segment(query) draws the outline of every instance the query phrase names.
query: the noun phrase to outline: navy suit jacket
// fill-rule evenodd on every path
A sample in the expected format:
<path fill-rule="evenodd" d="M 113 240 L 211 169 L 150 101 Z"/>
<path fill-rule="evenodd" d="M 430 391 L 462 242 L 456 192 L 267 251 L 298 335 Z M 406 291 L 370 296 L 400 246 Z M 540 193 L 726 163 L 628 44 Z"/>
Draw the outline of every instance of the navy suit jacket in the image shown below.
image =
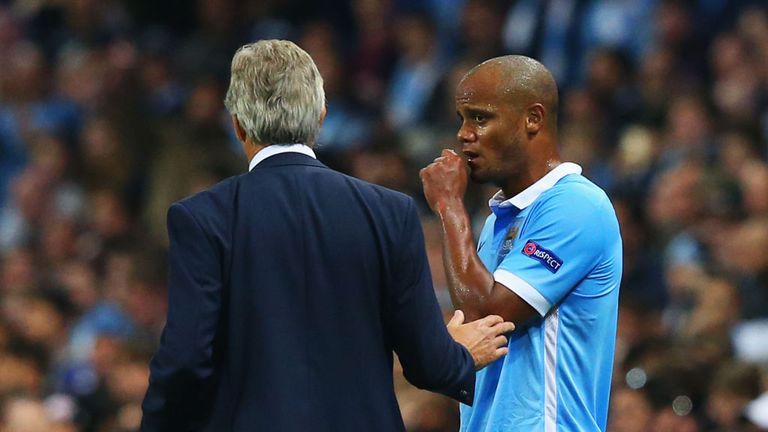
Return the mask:
<path fill-rule="evenodd" d="M 406 379 L 420 388 L 440 392 L 465 403 L 472 403 L 475 372 L 471 354 L 449 336 L 433 291 L 421 227 L 413 201 L 405 195 L 335 172 L 311 157 L 296 153 L 281 153 L 265 159 L 250 172 L 219 183 L 211 189 L 173 204 L 168 212 L 169 252 L 169 297 L 167 321 L 158 351 L 151 361 L 150 383 L 143 405 L 142 431 L 313 431 L 399 431 L 404 429 L 393 388 L 393 351 L 398 354 Z"/>

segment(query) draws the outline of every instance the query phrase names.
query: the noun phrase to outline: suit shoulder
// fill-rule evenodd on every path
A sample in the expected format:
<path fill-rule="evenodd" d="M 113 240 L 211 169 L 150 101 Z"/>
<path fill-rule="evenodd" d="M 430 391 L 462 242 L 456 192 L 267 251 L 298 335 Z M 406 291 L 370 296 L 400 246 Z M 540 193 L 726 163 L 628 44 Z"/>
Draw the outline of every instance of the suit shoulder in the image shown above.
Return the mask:
<path fill-rule="evenodd" d="M 413 198 L 406 194 L 383 186 L 374 184 L 342 173 L 337 174 L 341 176 L 354 187 L 371 199 L 378 200 L 385 204 L 397 207 L 399 209 L 404 209 L 413 204 Z"/>
<path fill-rule="evenodd" d="M 213 219 L 226 219 L 233 209 L 237 188 L 237 184 L 240 176 L 233 176 L 221 181 L 213 186 L 203 191 L 198 192 L 182 199 L 171 205 L 181 205 L 195 217 L 199 222 L 210 221 Z"/>

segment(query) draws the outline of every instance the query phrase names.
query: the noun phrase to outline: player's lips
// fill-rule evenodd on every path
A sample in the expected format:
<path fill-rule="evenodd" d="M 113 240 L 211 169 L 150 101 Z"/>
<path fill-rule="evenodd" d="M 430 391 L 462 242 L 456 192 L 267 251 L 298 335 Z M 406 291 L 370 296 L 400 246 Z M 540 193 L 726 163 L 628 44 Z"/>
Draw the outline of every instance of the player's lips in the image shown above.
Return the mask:
<path fill-rule="evenodd" d="M 468 162 L 469 163 L 473 162 L 473 160 L 478 158 L 479 156 L 480 155 L 476 153 L 471 151 L 466 151 L 466 150 L 462 152 L 466 158 Z"/>
<path fill-rule="evenodd" d="M 466 150 L 462 152 L 463 154 L 466 158 L 469 169 L 473 171 L 478 168 L 478 160 L 481 156 L 479 154 L 474 152 Z"/>

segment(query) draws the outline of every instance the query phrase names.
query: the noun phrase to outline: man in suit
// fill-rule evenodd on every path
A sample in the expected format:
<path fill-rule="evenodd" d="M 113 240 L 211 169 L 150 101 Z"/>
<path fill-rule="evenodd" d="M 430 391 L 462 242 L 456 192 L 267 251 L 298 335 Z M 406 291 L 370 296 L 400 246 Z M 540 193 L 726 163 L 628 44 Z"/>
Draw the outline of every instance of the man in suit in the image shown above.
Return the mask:
<path fill-rule="evenodd" d="M 169 249 L 169 301 L 167 322 L 158 352 L 151 362 L 150 385 L 143 404 L 142 431 L 396 431 L 404 429 L 393 390 L 392 351 L 398 354 L 406 377 L 417 386 L 442 393 L 468 404 L 472 404 L 475 371 L 507 353 L 505 336 L 514 326 L 493 315 L 465 325 L 460 312 L 445 326 L 433 292 L 418 216 L 410 197 L 334 172 L 315 159 L 312 147 L 325 114 L 322 79 L 308 54 L 288 41 L 263 41 L 242 47 L 233 58 L 231 83 L 225 102 L 250 164 L 250 171 L 172 205 L 168 213 Z"/>

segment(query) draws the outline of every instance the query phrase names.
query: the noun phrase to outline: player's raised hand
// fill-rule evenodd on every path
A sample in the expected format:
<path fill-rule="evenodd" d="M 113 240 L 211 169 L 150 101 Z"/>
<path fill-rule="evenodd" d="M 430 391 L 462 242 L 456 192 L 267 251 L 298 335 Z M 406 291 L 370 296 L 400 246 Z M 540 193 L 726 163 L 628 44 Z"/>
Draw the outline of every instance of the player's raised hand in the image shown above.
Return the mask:
<path fill-rule="evenodd" d="M 457 310 L 447 326 L 449 332 L 454 339 L 465 347 L 471 353 L 477 370 L 481 369 L 508 353 L 506 333 L 513 331 L 515 327 L 513 323 L 504 321 L 500 316 L 490 315 L 472 322 L 464 323 L 464 315 L 461 310 Z"/>
<path fill-rule="evenodd" d="M 444 149 L 439 157 L 432 163 L 420 171 L 420 177 L 423 184 L 423 188 L 426 199 L 433 211 L 439 214 L 445 206 L 453 203 L 462 201 L 467 188 L 468 178 L 467 168 L 464 159 L 457 154 L 453 150 Z"/>

